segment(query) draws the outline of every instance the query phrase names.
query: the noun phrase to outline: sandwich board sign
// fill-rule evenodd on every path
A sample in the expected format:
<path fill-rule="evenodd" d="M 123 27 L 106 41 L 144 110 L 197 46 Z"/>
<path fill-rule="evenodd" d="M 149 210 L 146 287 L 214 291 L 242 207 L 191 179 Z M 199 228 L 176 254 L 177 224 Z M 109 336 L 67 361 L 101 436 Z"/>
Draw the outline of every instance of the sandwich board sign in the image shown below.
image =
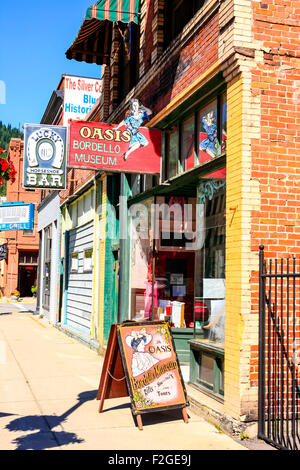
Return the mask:
<path fill-rule="evenodd" d="M 188 423 L 186 408 L 189 404 L 173 340 L 168 322 L 158 321 L 149 321 L 145 322 L 128 322 L 112 325 L 106 354 L 103 366 L 97 398 L 100 402 L 99 412 L 103 411 L 104 399 L 130 396 L 132 413 L 136 416 L 139 429 L 142 430 L 142 420 L 141 416 L 145 413 L 182 408 L 183 420 Z"/>

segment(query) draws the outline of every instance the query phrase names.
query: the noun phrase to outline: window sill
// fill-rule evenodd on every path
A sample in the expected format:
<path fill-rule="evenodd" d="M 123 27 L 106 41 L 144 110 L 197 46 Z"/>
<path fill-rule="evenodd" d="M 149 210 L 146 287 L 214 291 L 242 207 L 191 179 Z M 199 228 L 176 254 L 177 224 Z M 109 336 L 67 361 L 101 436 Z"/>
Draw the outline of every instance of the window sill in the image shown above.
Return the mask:
<path fill-rule="evenodd" d="M 221 345 L 221 343 L 213 343 L 211 342 L 207 339 L 200 339 L 202 338 L 196 339 L 195 338 L 188 341 L 190 345 L 191 349 L 210 351 L 218 355 L 224 356 L 224 345 Z"/>

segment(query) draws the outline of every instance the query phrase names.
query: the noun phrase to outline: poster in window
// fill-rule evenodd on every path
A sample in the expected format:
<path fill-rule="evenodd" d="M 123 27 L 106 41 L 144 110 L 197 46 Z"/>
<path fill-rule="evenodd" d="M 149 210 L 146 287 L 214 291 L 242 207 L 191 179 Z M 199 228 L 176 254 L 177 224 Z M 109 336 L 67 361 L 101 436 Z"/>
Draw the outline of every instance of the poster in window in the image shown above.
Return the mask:
<path fill-rule="evenodd" d="M 170 284 L 178 284 L 182 285 L 184 282 L 184 276 L 183 274 L 171 273 L 170 276 Z"/>
<path fill-rule="evenodd" d="M 214 101 L 200 111 L 199 118 L 199 127 L 200 131 L 199 138 L 199 162 L 200 164 L 215 157 L 220 154 L 220 145 L 218 139 L 218 125 L 217 104 L 217 100 Z"/>

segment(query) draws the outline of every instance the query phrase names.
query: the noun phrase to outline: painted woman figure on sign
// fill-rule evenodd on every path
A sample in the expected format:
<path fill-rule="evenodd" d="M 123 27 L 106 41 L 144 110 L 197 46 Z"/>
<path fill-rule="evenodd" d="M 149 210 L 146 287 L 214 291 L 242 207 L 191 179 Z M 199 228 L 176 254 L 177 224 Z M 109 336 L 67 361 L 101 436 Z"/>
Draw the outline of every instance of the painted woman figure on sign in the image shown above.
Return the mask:
<path fill-rule="evenodd" d="M 125 119 L 115 128 L 118 129 L 123 126 L 126 126 L 126 130 L 130 132 L 130 139 L 129 146 L 128 150 L 124 153 L 123 158 L 126 162 L 127 156 L 135 150 L 141 147 L 145 147 L 149 143 L 145 136 L 140 132 L 139 133 L 139 128 L 142 124 L 145 118 L 149 122 L 149 117 L 152 113 L 152 111 L 142 105 L 138 99 L 131 99 L 129 106 L 129 112 Z"/>
<path fill-rule="evenodd" d="M 127 345 L 133 349 L 133 354 L 131 367 L 133 378 L 143 373 L 159 362 L 158 359 L 154 358 L 151 354 L 145 351 L 145 346 L 150 343 L 152 339 L 152 335 L 148 334 L 147 333 L 145 328 L 142 328 L 140 331 L 132 330 L 130 335 L 126 337 L 126 341 Z"/>

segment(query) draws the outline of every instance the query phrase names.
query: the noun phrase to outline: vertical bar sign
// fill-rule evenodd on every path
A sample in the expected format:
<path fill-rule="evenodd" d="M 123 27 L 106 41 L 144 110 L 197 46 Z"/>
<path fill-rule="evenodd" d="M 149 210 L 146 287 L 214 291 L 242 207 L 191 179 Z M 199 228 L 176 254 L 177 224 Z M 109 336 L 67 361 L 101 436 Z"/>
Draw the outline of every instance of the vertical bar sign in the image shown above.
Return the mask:
<path fill-rule="evenodd" d="M 60 126 L 54 126 L 31 124 L 24 124 L 24 155 L 23 178 L 23 188 L 33 188 L 59 190 L 66 188 L 66 150 L 67 128 Z"/>

